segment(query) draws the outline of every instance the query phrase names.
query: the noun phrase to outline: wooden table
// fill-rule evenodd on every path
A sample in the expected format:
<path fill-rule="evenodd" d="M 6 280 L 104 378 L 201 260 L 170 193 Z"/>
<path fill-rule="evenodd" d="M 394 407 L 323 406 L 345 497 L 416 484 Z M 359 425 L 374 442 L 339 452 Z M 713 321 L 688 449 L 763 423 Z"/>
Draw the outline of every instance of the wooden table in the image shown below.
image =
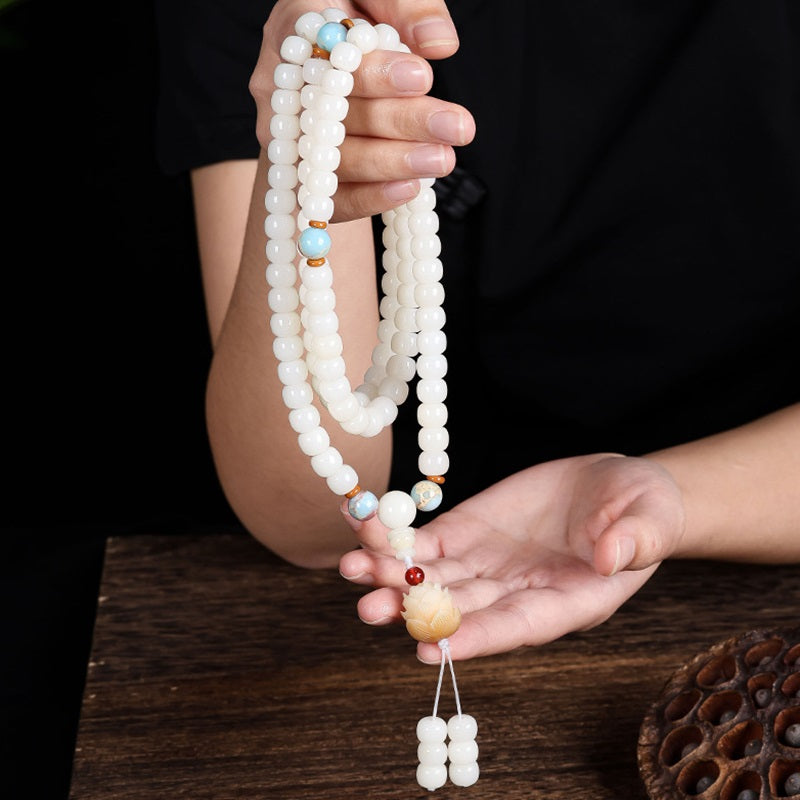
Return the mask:
<path fill-rule="evenodd" d="M 800 566 L 755 566 L 680 561 L 663 565 L 650 582 L 609 621 L 590 631 L 573 634 L 548 645 L 455 665 L 464 710 L 478 719 L 481 775 L 477 785 L 462 790 L 449 783 L 432 794 L 416 785 L 416 719 L 431 712 L 439 669 L 417 662 L 412 641 L 402 627 L 372 628 L 359 621 L 354 607 L 361 591 L 332 571 L 307 571 L 282 563 L 246 534 L 141 536 L 109 539 L 94 639 L 75 756 L 71 800 L 161 800 L 166 798 L 274 800 L 380 798 L 480 798 L 484 800 L 647 800 L 635 758 L 640 721 L 670 675 L 681 664 L 715 642 L 754 628 L 797 624 L 800 607 Z M 439 713 L 447 718 L 455 709 L 448 680 L 444 683 Z"/>

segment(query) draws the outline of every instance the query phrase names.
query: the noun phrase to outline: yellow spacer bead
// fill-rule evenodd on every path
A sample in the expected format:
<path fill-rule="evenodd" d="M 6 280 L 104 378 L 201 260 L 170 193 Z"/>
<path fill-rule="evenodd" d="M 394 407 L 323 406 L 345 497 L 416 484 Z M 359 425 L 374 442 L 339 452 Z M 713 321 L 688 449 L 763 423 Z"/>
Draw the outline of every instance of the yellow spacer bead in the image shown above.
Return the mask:
<path fill-rule="evenodd" d="M 316 44 L 312 44 L 312 57 L 318 58 L 329 59 L 330 56 L 329 52 L 320 47 Z"/>
<path fill-rule="evenodd" d="M 345 494 L 345 496 L 348 500 L 354 497 L 361 491 L 360 485 L 356 484 L 355 487 Z"/>
<path fill-rule="evenodd" d="M 436 476 L 426 476 L 426 479 L 430 481 L 442 485 L 445 481 L 444 476 L 438 475 Z"/>
<path fill-rule="evenodd" d="M 348 30 L 352 28 L 355 24 L 352 19 L 348 18 L 343 18 L 340 22 L 344 27 L 348 29 Z"/>
<path fill-rule="evenodd" d="M 327 222 L 323 221 L 315 220 L 310 220 L 308 224 L 311 227 L 319 229 L 323 229 L 327 228 Z"/>
<path fill-rule="evenodd" d="M 325 264 L 326 260 L 323 256 L 319 258 L 309 258 L 306 262 L 308 266 L 315 267 L 319 267 Z"/>

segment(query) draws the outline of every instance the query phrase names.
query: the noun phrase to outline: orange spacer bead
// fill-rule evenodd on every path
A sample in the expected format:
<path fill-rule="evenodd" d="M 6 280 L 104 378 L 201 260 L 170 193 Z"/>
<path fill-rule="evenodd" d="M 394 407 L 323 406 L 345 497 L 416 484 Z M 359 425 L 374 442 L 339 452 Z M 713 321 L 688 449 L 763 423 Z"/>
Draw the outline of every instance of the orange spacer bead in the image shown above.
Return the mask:
<path fill-rule="evenodd" d="M 340 22 L 343 26 L 349 30 L 350 28 L 354 27 L 355 24 L 352 19 L 347 18 L 343 18 Z"/>
<path fill-rule="evenodd" d="M 357 495 L 361 490 L 360 485 L 356 484 L 356 486 L 344 495 L 347 499 L 351 499 Z"/>
<path fill-rule="evenodd" d="M 326 260 L 323 256 L 319 258 L 311 258 L 307 259 L 307 265 L 314 267 L 319 267 L 325 264 Z"/>
<path fill-rule="evenodd" d="M 446 481 L 445 480 L 444 476 L 436 475 L 438 476 L 426 476 L 427 480 L 428 480 L 437 484 L 442 484 Z"/>
<path fill-rule="evenodd" d="M 309 220 L 309 226 L 318 229 L 323 229 L 327 228 L 327 222 L 323 221 L 315 220 Z"/>
<path fill-rule="evenodd" d="M 312 57 L 327 59 L 331 58 L 329 52 L 320 47 L 315 43 L 312 47 Z"/>

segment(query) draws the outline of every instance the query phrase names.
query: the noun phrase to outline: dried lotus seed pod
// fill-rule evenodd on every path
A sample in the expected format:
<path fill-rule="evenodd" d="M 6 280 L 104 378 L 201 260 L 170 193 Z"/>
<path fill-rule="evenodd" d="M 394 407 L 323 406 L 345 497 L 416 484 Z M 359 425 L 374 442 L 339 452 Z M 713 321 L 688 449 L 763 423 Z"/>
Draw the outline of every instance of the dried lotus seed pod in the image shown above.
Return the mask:
<path fill-rule="evenodd" d="M 776 800 L 795 797 L 800 800 L 800 627 L 750 631 L 718 643 L 694 657 L 671 675 L 641 723 L 638 747 L 639 771 L 651 800 Z"/>

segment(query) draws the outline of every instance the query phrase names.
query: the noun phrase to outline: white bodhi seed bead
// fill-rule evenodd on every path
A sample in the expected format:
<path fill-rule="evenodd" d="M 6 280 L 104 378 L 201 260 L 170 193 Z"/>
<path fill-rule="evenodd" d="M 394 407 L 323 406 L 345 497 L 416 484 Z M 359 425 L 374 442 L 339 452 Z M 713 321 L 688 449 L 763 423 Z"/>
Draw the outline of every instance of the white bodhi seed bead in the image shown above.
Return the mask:
<path fill-rule="evenodd" d="M 292 190 L 297 184 L 297 169 L 295 165 L 281 164 L 273 164 L 269 167 L 268 174 L 268 182 L 270 187 L 278 189 L 287 189 Z"/>
<path fill-rule="evenodd" d="M 355 25 L 347 32 L 347 41 L 357 46 L 363 54 L 369 53 L 376 49 L 378 45 L 379 37 L 377 32 L 370 24 Z"/>
<path fill-rule="evenodd" d="M 302 36 L 296 35 L 291 35 L 286 38 L 281 45 L 280 52 L 281 58 L 285 61 L 294 64 L 301 64 L 312 55 L 312 44 L 309 40 Z"/>
<path fill-rule="evenodd" d="M 362 51 L 355 45 L 347 41 L 343 41 L 336 44 L 332 49 L 330 53 L 330 60 L 332 67 L 346 72 L 351 73 L 357 69 L 361 62 L 362 56 Z"/>
<path fill-rule="evenodd" d="M 423 427 L 437 427 L 444 426 L 448 419 L 447 406 L 442 403 L 422 403 L 418 406 L 417 413 L 417 418 L 418 424 Z"/>
<path fill-rule="evenodd" d="M 297 359 L 303 357 L 305 351 L 302 339 L 298 336 L 288 336 L 284 337 L 277 337 L 273 343 L 273 352 L 276 358 L 280 361 L 285 361 Z"/>
<path fill-rule="evenodd" d="M 327 432 L 321 427 L 317 427 L 309 431 L 299 434 L 298 441 L 301 451 L 308 456 L 314 456 L 325 452 L 330 445 L 330 440 Z"/>
<path fill-rule="evenodd" d="M 425 765 L 421 764 L 417 766 L 416 776 L 418 784 L 429 791 L 434 791 L 443 786 L 446 782 L 448 772 L 447 768 L 444 764 L 438 765 Z"/>
<path fill-rule="evenodd" d="M 342 496 L 351 491 L 358 483 L 358 477 L 354 469 L 348 465 L 342 464 L 332 475 L 327 478 L 327 483 L 332 492 L 337 495 Z"/>
<path fill-rule="evenodd" d="M 301 383 L 306 381 L 308 374 L 308 369 L 304 360 L 300 359 L 278 363 L 278 372 L 279 378 L 283 385 L 292 385 Z"/>
<path fill-rule="evenodd" d="M 457 764 L 451 763 L 449 767 L 449 774 L 451 782 L 457 786 L 464 787 L 468 787 L 474 785 L 477 781 L 479 777 L 479 767 L 476 761 L 466 764 Z"/>
<path fill-rule="evenodd" d="M 333 95 L 348 96 L 353 89 L 354 81 L 351 71 L 345 71 L 339 68 L 329 70 L 324 73 L 321 86 L 324 92 Z M 338 65 L 334 64 L 335 68 Z"/>
<path fill-rule="evenodd" d="M 378 49 L 396 50 L 400 44 L 399 32 L 387 23 L 379 23 L 374 26 L 378 36 Z"/>
<path fill-rule="evenodd" d="M 294 431 L 298 433 L 303 433 L 311 430 L 320 425 L 320 415 L 318 410 L 313 406 L 307 406 L 302 408 L 294 409 L 289 413 L 289 418 L 290 424 Z"/>
<path fill-rule="evenodd" d="M 441 403 L 446 399 L 447 393 L 447 383 L 442 379 L 420 379 L 417 384 L 417 396 L 421 403 Z"/>
<path fill-rule="evenodd" d="M 297 290 L 293 287 L 280 287 L 278 288 L 271 288 L 268 294 L 268 303 L 271 310 L 280 313 L 294 312 L 298 305 L 299 300 Z"/>
<path fill-rule="evenodd" d="M 473 738 L 468 740 L 451 740 L 447 748 L 447 755 L 452 764 L 468 764 L 477 760 L 479 753 L 479 749 L 477 743 Z"/>
<path fill-rule="evenodd" d="M 462 741 L 475 739 L 477 735 L 477 723 L 474 717 L 468 714 L 453 715 L 447 722 L 447 733 L 451 740 L 456 741 Z"/>
<path fill-rule="evenodd" d="M 302 67 L 296 64 L 283 63 L 279 63 L 274 70 L 274 81 L 277 88 L 288 89 L 298 91 L 303 87 Z"/>
<path fill-rule="evenodd" d="M 445 742 L 420 742 L 417 749 L 417 754 L 420 764 L 427 765 L 445 764 L 448 757 L 448 747 Z"/>
<path fill-rule="evenodd" d="M 428 428 L 422 428 L 418 433 L 418 444 L 420 449 L 424 451 L 432 451 L 434 452 L 446 450 L 449 444 L 449 435 L 447 429 L 443 427 L 434 428 L 433 426 Z"/>
<path fill-rule="evenodd" d="M 436 716 L 427 716 L 420 719 L 417 724 L 416 733 L 418 741 L 427 743 L 438 742 L 444 742 L 447 736 L 448 730 L 447 723 L 443 718 Z"/>
<path fill-rule="evenodd" d="M 338 8 L 332 7 L 328 7 L 321 12 L 325 20 L 329 22 L 339 22 L 347 16 L 345 12 Z"/>
<path fill-rule="evenodd" d="M 311 458 L 311 465 L 314 472 L 319 476 L 326 479 L 333 475 L 343 464 L 343 460 L 341 455 L 337 449 L 333 447 L 328 447 L 325 451 Z"/>
<path fill-rule="evenodd" d="M 283 387 L 282 392 L 283 401 L 289 409 L 300 408 L 310 405 L 313 400 L 313 391 L 310 385 L 304 382 L 304 383 L 293 385 Z"/>
<path fill-rule="evenodd" d="M 305 38 L 310 42 L 315 42 L 320 28 L 325 24 L 326 20 L 322 14 L 313 11 L 305 13 L 300 16 L 295 24 L 295 32 Z"/>
<path fill-rule="evenodd" d="M 418 468 L 421 474 L 426 475 L 445 475 L 449 468 L 449 457 L 447 453 L 442 451 L 423 451 L 419 454 L 418 461 Z"/>

